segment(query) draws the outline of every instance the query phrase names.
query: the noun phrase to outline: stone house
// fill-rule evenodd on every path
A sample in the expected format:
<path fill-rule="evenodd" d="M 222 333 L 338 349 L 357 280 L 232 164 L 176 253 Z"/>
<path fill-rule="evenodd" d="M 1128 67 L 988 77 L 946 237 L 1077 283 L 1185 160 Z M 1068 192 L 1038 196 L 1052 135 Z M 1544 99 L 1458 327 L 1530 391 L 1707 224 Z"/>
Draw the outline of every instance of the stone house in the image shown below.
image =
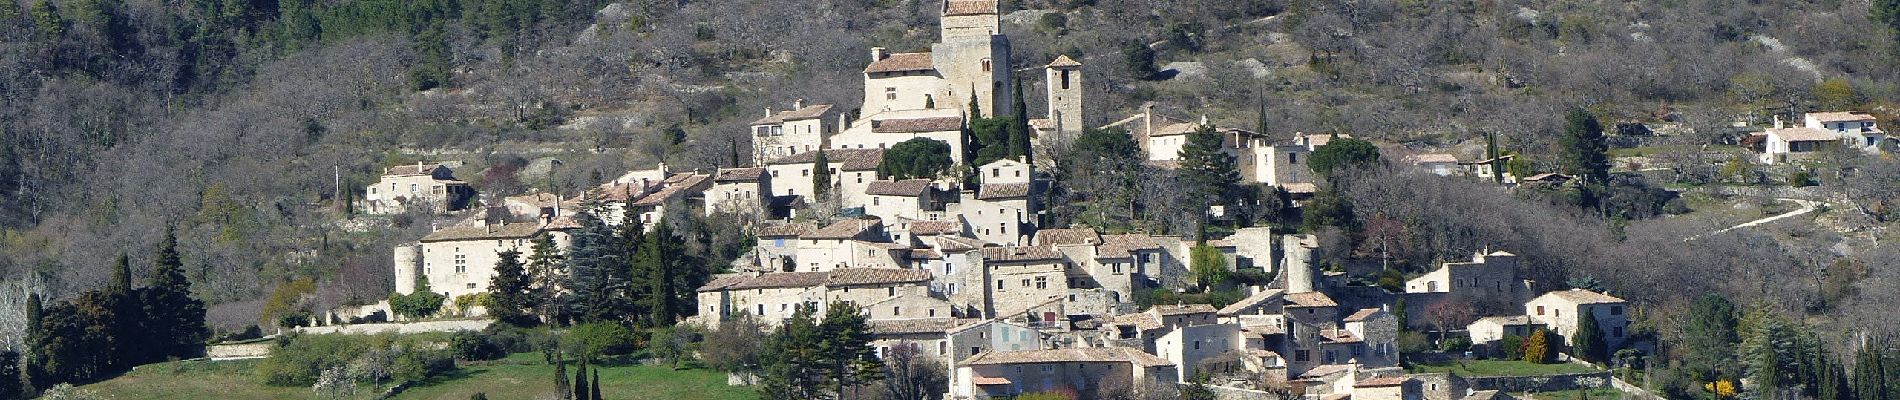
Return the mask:
<path fill-rule="evenodd" d="M 999 183 L 983 184 L 975 193 L 964 191 L 963 202 L 946 207 L 946 214 L 961 216 L 964 224 L 968 230 L 968 235 L 988 243 L 1011 245 L 1026 244 L 1036 228 L 1037 210 L 1035 200 L 1032 195 L 1033 183 Z"/>
<path fill-rule="evenodd" d="M 1843 139 L 1839 133 L 1818 128 L 1800 127 L 1777 127 L 1758 134 L 1765 136 L 1763 154 L 1759 157 L 1762 163 L 1773 164 L 1801 158 L 1830 146 L 1840 145 Z"/>
<path fill-rule="evenodd" d="M 1420 382 L 1407 376 L 1391 376 L 1361 380 L 1354 383 L 1350 393 L 1353 400 L 1425 400 Z"/>
<path fill-rule="evenodd" d="M 763 168 L 721 168 L 715 172 L 711 186 L 704 194 L 704 209 L 707 216 L 722 212 L 738 214 L 747 217 L 747 221 L 755 221 L 765 215 L 767 205 L 770 199 L 771 190 Z"/>
<path fill-rule="evenodd" d="M 1051 300 L 1064 298 L 1068 292 L 1067 265 L 1061 254 L 1046 247 L 1036 246 L 1014 246 L 1010 247 L 989 247 L 978 250 L 981 262 L 977 267 L 980 274 L 971 274 L 970 278 L 980 278 L 980 280 L 969 281 L 963 286 L 972 288 L 987 286 L 982 306 L 985 316 L 1009 315 L 1023 312 L 1034 306 Z"/>
<path fill-rule="evenodd" d="M 1108 348 L 1077 348 L 983 353 L 959 363 L 952 378 L 950 399 L 974 399 L 1017 396 L 1025 393 L 1069 389 L 1090 397 L 1099 390 L 1120 387 L 1138 387 L 1157 380 L 1162 382 L 1179 375 L 1176 364 L 1137 349 L 1112 347 Z"/>
<path fill-rule="evenodd" d="M 870 181 L 876 180 L 876 168 L 882 160 L 883 149 L 835 149 L 824 151 L 832 178 L 832 193 L 838 197 L 843 207 L 852 207 L 862 203 L 864 190 Z M 764 167 L 768 175 L 767 180 L 773 196 L 810 196 L 814 191 L 813 169 L 818 151 L 811 151 L 792 155 L 768 161 Z"/>
<path fill-rule="evenodd" d="M 798 266 L 796 262 L 797 250 L 801 242 L 800 237 L 818 230 L 816 224 L 809 222 L 790 222 L 786 223 L 761 226 L 753 230 L 757 241 L 754 253 L 756 263 L 763 272 L 794 272 Z"/>
<path fill-rule="evenodd" d="M 801 271 L 816 272 L 840 268 L 901 268 L 909 265 L 908 258 L 909 246 L 888 242 L 881 219 L 869 217 L 842 220 L 825 227 L 800 236 L 794 258 Z"/>
<path fill-rule="evenodd" d="M 831 139 L 829 149 L 887 149 L 903 142 L 918 138 L 924 138 L 942 142 L 950 148 L 949 157 L 953 163 L 964 163 L 962 130 L 965 125 L 962 111 L 952 108 L 890 111 L 870 116 L 855 126 L 840 133 Z"/>
<path fill-rule="evenodd" d="M 1442 153 L 1425 153 L 1423 154 L 1417 154 L 1406 157 L 1405 161 L 1415 167 L 1438 176 L 1450 176 L 1459 171 L 1459 162 L 1455 155 Z"/>
<path fill-rule="evenodd" d="M 386 168 L 379 181 L 366 187 L 364 197 L 359 208 L 363 213 L 385 215 L 405 212 L 411 207 L 424 207 L 432 213 L 445 213 L 466 210 L 475 199 L 476 193 L 467 183 L 454 178 L 452 169 L 442 163 L 428 164 L 418 163 L 414 165 L 403 165 Z"/>
<path fill-rule="evenodd" d="M 1877 118 L 1870 114 L 1861 112 L 1812 112 L 1804 114 L 1803 127 L 1831 131 L 1840 136 L 1847 145 L 1870 152 L 1893 150 L 1896 142 L 1877 126 Z"/>
<path fill-rule="evenodd" d="M 754 143 L 754 162 L 759 163 L 799 153 L 826 148 L 826 139 L 839 131 L 848 124 L 843 115 L 830 105 L 818 104 L 807 106 L 803 99 L 793 101 L 792 109 L 776 112 L 766 107 L 764 117 L 749 124 Z"/>
<path fill-rule="evenodd" d="M 1586 315 L 1596 319 L 1598 326 L 1602 332 L 1604 341 L 1612 351 L 1620 346 L 1628 335 L 1629 318 L 1627 314 L 1627 304 L 1623 299 L 1583 289 L 1571 289 L 1546 293 L 1525 303 L 1525 314 L 1535 321 L 1550 327 L 1552 331 L 1562 336 L 1566 346 L 1573 344 L 1579 320 Z"/>
<path fill-rule="evenodd" d="M 1471 342 L 1475 345 L 1484 345 L 1500 340 L 1507 336 L 1527 337 L 1537 329 L 1547 329 L 1547 326 L 1524 315 L 1517 316 L 1494 316 L 1481 318 L 1468 325 L 1467 329 Z"/>
<path fill-rule="evenodd" d="M 864 205 L 866 214 L 888 219 L 910 219 L 914 220 L 927 219 L 933 211 L 939 212 L 943 211 L 943 205 L 935 201 L 931 181 L 926 179 L 910 179 L 901 181 L 877 180 L 868 183 L 865 193 L 870 201 Z"/>
<path fill-rule="evenodd" d="M 543 192 L 503 198 L 503 205 L 512 216 L 534 220 L 547 221 L 564 216 L 561 204 L 562 200 L 560 196 L 550 193 Z"/>
<path fill-rule="evenodd" d="M 525 262 L 526 253 L 531 252 L 532 242 L 536 237 L 548 233 L 540 223 L 506 223 L 490 224 L 476 219 L 474 224 L 441 229 L 430 233 L 414 243 L 395 247 L 393 251 L 395 288 L 397 294 L 408 294 L 416 291 L 417 277 L 426 277 L 432 290 L 452 299 L 463 295 L 485 293 L 495 273 L 494 268 L 500 258 L 499 253 L 507 251 L 520 251 Z"/>
<path fill-rule="evenodd" d="M 1518 256 L 1504 251 L 1493 251 L 1488 253 L 1477 252 L 1470 262 L 1455 262 L 1445 263 L 1438 269 L 1407 281 L 1405 287 L 1405 293 L 1443 293 L 1475 299 L 1497 300 L 1512 303 L 1520 303 L 1529 297 L 1530 291 L 1529 282 L 1518 275 L 1519 263 Z"/>
<path fill-rule="evenodd" d="M 721 275 L 697 289 L 700 311 L 693 319 L 715 327 L 726 318 L 745 312 L 760 317 L 762 322 L 775 326 L 798 311 L 799 307 L 811 307 L 815 315 L 822 316 L 831 302 L 846 302 L 862 306 L 893 298 L 907 297 L 885 306 L 900 306 L 904 303 L 927 304 L 931 302 L 915 300 L 919 296 L 928 297 L 929 272 L 917 270 L 878 268 L 850 268 L 818 272 L 743 273 Z M 907 313 L 900 309 L 895 311 L 906 315 L 929 314 L 931 309 L 927 306 Z"/>

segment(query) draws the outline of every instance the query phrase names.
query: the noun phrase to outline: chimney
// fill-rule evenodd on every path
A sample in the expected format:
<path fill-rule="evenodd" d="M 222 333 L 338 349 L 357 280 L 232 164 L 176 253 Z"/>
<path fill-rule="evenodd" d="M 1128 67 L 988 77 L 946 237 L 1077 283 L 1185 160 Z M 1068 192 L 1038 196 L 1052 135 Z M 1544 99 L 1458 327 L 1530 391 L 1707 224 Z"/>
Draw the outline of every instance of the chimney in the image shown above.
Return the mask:
<path fill-rule="evenodd" d="M 1782 119 L 1780 115 L 1778 114 L 1773 116 L 1773 125 L 1774 129 L 1780 129 L 1784 128 L 1784 124 Z"/>
<path fill-rule="evenodd" d="M 838 117 L 837 131 L 841 132 L 844 130 L 849 128 L 850 124 L 847 113 L 839 112 Z"/>
<path fill-rule="evenodd" d="M 1154 103 L 1150 102 L 1142 104 L 1143 116 L 1143 136 L 1152 135 L 1153 131 Z"/>
<path fill-rule="evenodd" d="M 889 53 L 886 48 L 882 47 L 871 47 L 872 62 L 880 61 L 885 59 L 889 57 Z"/>
<path fill-rule="evenodd" d="M 805 99 L 800 98 L 795 100 L 793 103 L 793 110 L 799 110 L 805 108 Z"/>
<path fill-rule="evenodd" d="M 774 113 L 771 107 L 770 108 L 769 106 L 764 108 L 764 113 L 766 118 L 767 118 L 771 117 Z"/>
<path fill-rule="evenodd" d="M 661 177 L 665 177 L 669 175 L 669 172 L 667 166 L 664 162 L 657 163 Z"/>
<path fill-rule="evenodd" d="M 1208 126 L 1209 124 L 1207 116 L 1203 113 L 1200 118 L 1200 125 L 1203 126 Z"/>

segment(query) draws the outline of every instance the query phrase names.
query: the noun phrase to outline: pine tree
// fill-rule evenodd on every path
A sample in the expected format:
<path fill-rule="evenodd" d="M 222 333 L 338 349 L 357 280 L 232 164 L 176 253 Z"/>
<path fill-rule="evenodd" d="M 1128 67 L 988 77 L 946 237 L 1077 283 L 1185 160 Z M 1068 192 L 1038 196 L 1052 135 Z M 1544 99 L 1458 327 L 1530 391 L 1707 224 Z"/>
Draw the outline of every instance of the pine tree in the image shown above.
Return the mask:
<path fill-rule="evenodd" d="M 629 284 L 626 278 L 625 260 L 616 245 L 614 231 L 591 212 L 585 211 L 576 214 L 575 219 L 580 226 L 571 233 L 567 264 L 567 288 L 571 297 L 568 307 L 574 318 L 581 322 L 614 321 L 630 316 L 632 303 L 626 292 Z"/>
<path fill-rule="evenodd" d="M 1595 363 L 1600 363 L 1605 361 L 1609 352 L 1608 346 L 1603 337 L 1604 333 L 1601 329 L 1593 313 L 1587 312 L 1580 316 L 1577 328 L 1572 339 L 1573 344 L 1572 353 L 1583 360 Z"/>
<path fill-rule="evenodd" d="M 191 284 L 185 274 L 183 263 L 177 248 L 176 234 L 169 227 L 156 251 L 150 285 L 143 292 L 146 298 L 141 302 L 145 305 L 144 314 L 148 322 L 144 324 L 149 333 L 153 335 L 158 344 L 156 350 L 160 357 L 184 357 L 195 356 L 202 352 L 204 341 L 209 337 L 210 331 L 205 323 L 206 309 L 204 302 L 191 296 Z"/>
<path fill-rule="evenodd" d="M 1560 146 L 1562 150 L 1562 167 L 1564 172 L 1581 177 L 1585 182 L 1595 184 L 1604 184 L 1608 182 L 1610 162 L 1606 155 L 1607 145 L 1602 126 L 1595 116 L 1579 107 L 1566 114 L 1564 135 L 1560 138 Z"/>
<path fill-rule="evenodd" d="M 829 193 L 832 187 L 831 180 L 831 175 L 828 157 L 823 149 L 819 149 L 814 159 L 812 177 L 813 195 L 812 199 L 815 201 L 825 198 Z"/>
<path fill-rule="evenodd" d="M 823 337 L 812 315 L 814 311 L 811 307 L 798 306 L 798 310 L 767 338 L 766 349 L 761 367 L 762 371 L 760 390 L 763 398 L 778 399 L 816 399 L 828 385 L 828 367 L 820 343 Z"/>
<path fill-rule="evenodd" d="M 872 337 L 862 309 L 850 303 L 834 302 L 829 305 L 825 318 L 819 328 L 821 339 L 819 346 L 825 360 L 828 375 L 826 388 L 835 393 L 841 393 L 844 389 L 882 380 L 882 365 L 875 350 L 870 344 Z"/>
<path fill-rule="evenodd" d="M 563 273 L 563 256 L 550 235 L 538 235 L 533 240 L 526 267 L 531 280 L 530 285 L 531 297 L 535 299 L 533 312 L 553 323 L 558 323 L 562 320 L 556 311 L 562 303 L 556 298 L 562 294 L 558 289 L 560 277 Z"/>
<path fill-rule="evenodd" d="M 1223 151 L 1223 137 L 1210 125 L 1203 125 L 1194 132 L 1189 134 L 1179 153 L 1180 165 L 1177 170 L 1185 186 L 1183 190 L 1193 211 L 1201 215 L 1197 220 L 1197 238 L 1204 238 L 1208 217 L 1207 208 L 1216 205 L 1225 205 L 1233 188 L 1239 184 L 1240 176 L 1234 157 Z"/>
<path fill-rule="evenodd" d="M 494 275 L 491 279 L 487 306 L 489 314 L 501 322 L 520 327 L 532 327 L 538 324 L 539 320 L 532 315 L 536 305 L 531 286 L 532 278 L 521 261 L 521 253 L 515 250 L 499 252 Z"/>
<path fill-rule="evenodd" d="M 1714 295 L 1704 295 L 1693 304 L 1689 313 L 1689 320 L 1685 330 L 1683 344 L 1688 350 L 1684 359 L 1684 366 L 1700 381 L 1711 381 L 1723 372 L 1723 368 L 1733 364 L 1735 344 L 1740 341 L 1736 330 L 1738 322 L 1734 305 L 1723 297 Z"/>

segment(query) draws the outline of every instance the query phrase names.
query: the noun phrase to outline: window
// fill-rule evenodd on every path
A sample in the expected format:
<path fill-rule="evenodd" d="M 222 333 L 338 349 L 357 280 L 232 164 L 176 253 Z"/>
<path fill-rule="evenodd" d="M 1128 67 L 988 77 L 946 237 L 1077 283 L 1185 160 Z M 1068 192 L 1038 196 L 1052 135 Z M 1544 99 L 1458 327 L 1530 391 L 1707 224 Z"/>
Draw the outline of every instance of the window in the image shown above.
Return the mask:
<path fill-rule="evenodd" d="M 997 280 L 996 283 L 996 288 L 997 290 L 1001 290 L 1005 289 L 1005 285 L 1004 280 Z"/>
<path fill-rule="evenodd" d="M 1620 338 L 1624 336 L 1624 327 L 1613 327 L 1613 337 Z"/>
<path fill-rule="evenodd" d="M 927 316 L 930 317 L 935 317 L 936 315 L 935 309 L 927 309 Z"/>
<path fill-rule="evenodd" d="M 410 184 L 410 194 L 414 194 L 418 192 L 418 186 L 419 185 L 411 183 L 413 184 Z"/>
<path fill-rule="evenodd" d="M 1035 287 L 1038 289 L 1047 289 L 1048 280 L 1046 276 L 1038 276 L 1034 278 L 1035 280 Z"/>
<path fill-rule="evenodd" d="M 1288 164 L 1298 164 L 1298 153 L 1287 153 Z"/>
<path fill-rule="evenodd" d="M 1021 286 L 1025 287 L 1029 287 L 1031 284 L 1031 280 L 1029 279 L 1022 279 L 1021 282 Z"/>
<path fill-rule="evenodd" d="M 1613 315 L 1623 315 L 1623 306 L 1612 306 L 1610 314 Z"/>
<path fill-rule="evenodd" d="M 896 100 L 897 96 L 896 87 L 885 87 L 885 96 L 887 100 Z"/>
<path fill-rule="evenodd" d="M 1065 90 L 1070 89 L 1071 81 L 1071 70 L 1062 70 L 1060 79 L 1061 83 L 1061 89 Z"/>
<path fill-rule="evenodd" d="M 476 289 L 476 283 L 471 282 L 466 284 L 466 288 L 469 289 Z M 1620 332 L 1620 327 L 1619 330 Z"/>
<path fill-rule="evenodd" d="M 1201 344 L 1199 340 L 1195 340 L 1193 343 L 1193 348 L 1196 350 L 1200 350 Z"/>
<path fill-rule="evenodd" d="M 975 354 L 981 353 L 981 347 L 974 346 L 970 348 L 970 352 L 973 356 Z"/>
<path fill-rule="evenodd" d="M 757 310 L 757 314 L 760 316 L 764 316 L 765 314 L 765 305 L 763 304 L 759 304 L 756 306 Z"/>
<path fill-rule="evenodd" d="M 1363 355 L 1363 346 L 1352 346 L 1351 354 L 1356 357 Z"/>
<path fill-rule="evenodd" d="M 1043 373 L 1052 373 L 1053 371 L 1053 365 L 1052 365 L 1045 364 L 1040 366 L 1040 371 Z"/>
<path fill-rule="evenodd" d="M 887 295 L 891 296 L 895 296 L 896 295 L 895 291 L 895 287 L 891 287 L 887 288 Z"/>
<path fill-rule="evenodd" d="M 880 197 L 876 196 L 872 196 L 872 205 L 874 206 L 881 205 Z"/>
<path fill-rule="evenodd" d="M 1545 311 L 1544 306 L 1539 305 L 1541 306 L 1536 306 L 1535 311 L 1536 315 L 1540 315 L 1540 316 L 1545 314 Z"/>
<path fill-rule="evenodd" d="M 1113 274 L 1122 274 L 1122 264 L 1118 262 L 1114 263 L 1111 263 L 1111 270 Z"/>
<path fill-rule="evenodd" d="M 993 168 L 995 169 L 991 169 L 992 173 L 992 177 L 1000 177 L 1000 168 Z"/>
<path fill-rule="evenodd" d="M 893 306 L 892 311 L 892 315 L 895 316 L 901 316 L 901 306 Z"/>
<path fill-rule="evenodd" d="M 983 72 L 990 72 L 992 68 L 992 62 L 990 58 L 985 58 L 981 60 L 981 67 Z"/>
<path fill-rule="evenodd" d="M 938 355 L 945 355 L 947 352 L 947 342 L 938 342 Z"/>
<path fill-rule="evenodd" d="M 1309 361 L 1310 357 L 1309 356 L 1308 350 L 1299 350 L 1295 352 L 1295 361 L 1300 362 L 1304 362 Z"/>
<path fill-rule="evenodd" d="M 808 169 L 801 169 L 801 177 L 808 177 L 811 175 L 809 175 L 811 171 Z"/>

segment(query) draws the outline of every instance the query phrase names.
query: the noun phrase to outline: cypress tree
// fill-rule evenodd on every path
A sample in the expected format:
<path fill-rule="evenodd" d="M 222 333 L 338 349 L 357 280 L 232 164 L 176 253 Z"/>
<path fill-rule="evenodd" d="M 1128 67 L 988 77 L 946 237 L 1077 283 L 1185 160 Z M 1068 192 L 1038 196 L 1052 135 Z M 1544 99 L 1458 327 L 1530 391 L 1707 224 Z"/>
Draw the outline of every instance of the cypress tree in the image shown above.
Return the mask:
<path fill-rule="evenodd" d="M 823 149 L 819 149 L 814 159 L 812 176 L 813 194 L 813 200 L 817 201 L 828 195 L 831 188 L 831 176 L 828 157 Z"/>
<path fill-rule="evenodd" d="M 685 250 L 668 224 L 660 223 L 644 236 L 644 243 L 634 258 L 633 266 L 635 276 L 644 292 L 642 301 L 649 314 L 646 321 L 651 326 L 672 326 L 679 315 L 684 313 L 682 294 L 687 292 L 680 287 L 683 283 L 680 258 L 685 256 Z"/>
<path fill-rule="evenodd" d="M 601 393 L 599 371 L 596 367 L 593 371 L 591 386 L 591 400 L 605 400 Z"/>
<path fill-rule="evenodd" d="M 125 253 L 120 253 L 116 259 L 113 269 L 111 281 L 108 288 L 110 292 L 122 295 L 131 291 L 132 287 L 131 282 L 131 274 L 129 263 L 129 258 Z"/>
<path fill-rule="evenodd" d="M 1530 337 L 1525 341 L 1523 355 L 1524 361 L 1536 364 L 1542 364 L 1548 362 L 1549 358 L 1549 349 L 1548 336 L 1545 330 L 1539 329 L 1532 333 Z"/>
<path fill-rule="evenodd" d="M 588 379 L 588 364 L 583 361 L 576 370 L 575 374 L 572 398 L 579 400 L 591 400 L 590 391 L 590 385 Z"/>
<path fill-rule="evenodd" d="M 572 399 L 572 394 L 569 390 L 570 387 L 565 366 L 564 355 L 562 351 L 557 350 L 553 352 L 554 356 L 555 374 L 556 375 L 555 384 L 556 392 L 561 399 Z"/>
<path fill-rule="evenodd" d="M 1578 326 L 1573 339 L 1573 353 L 1584 360 L 1592 362 L 1603 362 L 1607 357 L 1608 351 L 1607 344 L 1603 338 L 1603 333 L 1599 326 L 1594 314 L 1586 311 L 1579 319 Z"/>
<path fill-rule="evenodd" d="M 1010 157 L 1019 158 L 1026 162 L 1030 161 L 1032 156 L 1031 136 L 1033 131 L 1029 125 L 1027 110 L 1022 88 L 1022 83 L 1020 79 L 1015 79 L 1013 93 L 1014 101 L 1012 113 L 1013 117 L 1010 125 L 1009 138 Z"/>

